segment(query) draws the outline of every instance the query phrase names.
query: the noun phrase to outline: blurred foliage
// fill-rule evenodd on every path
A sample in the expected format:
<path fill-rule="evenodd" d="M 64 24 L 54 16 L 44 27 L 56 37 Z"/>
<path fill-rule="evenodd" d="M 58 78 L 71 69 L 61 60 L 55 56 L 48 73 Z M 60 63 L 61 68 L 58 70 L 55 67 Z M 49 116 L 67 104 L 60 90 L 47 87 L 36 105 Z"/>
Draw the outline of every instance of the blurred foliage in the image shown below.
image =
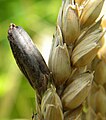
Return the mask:
<path fill-rule="evenodd" d="M 0 0 L 0 120 L 19 119 L 31 119 L 31 116 L 34 110 L 35 104 L 35 92 L 31 87 L 27 81 L 27 80 L 20 71 L 16 64 L 11 51 L 7 37 L 8 28 L 10 23 L 14 23 L 23 27 L 29 34 L 33 40 L 37 45 L 41 52 L 46 54 L 46 51 L 43 51 L 42 47 L 43 43 L 49 44 L 50 41 L 51 43 L 53 32 L 54 34 L 55 29 L 56 21 L 61 2 L 61 0 L 10 0 Z M 48 51 L 48 47 L 46 50 Z M 47 55 L 48 57 L 48 53 L 47 51 Z"/>

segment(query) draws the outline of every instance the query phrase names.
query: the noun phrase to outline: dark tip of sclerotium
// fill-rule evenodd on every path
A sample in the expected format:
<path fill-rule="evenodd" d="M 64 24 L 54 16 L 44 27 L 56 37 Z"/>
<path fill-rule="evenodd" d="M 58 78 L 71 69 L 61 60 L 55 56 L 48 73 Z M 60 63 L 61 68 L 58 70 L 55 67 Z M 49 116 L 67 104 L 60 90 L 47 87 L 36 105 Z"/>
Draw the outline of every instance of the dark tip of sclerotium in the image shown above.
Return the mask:
<path fill-rule="evenodd" d="M 10 23 L 9 29 L 17 28 L 19 27 L 14 24 L 15 23 Z"/>
<path fill-rule="evenodd" d="M 19 27 L 14 24 L 14 23 L 10 23 L 9 30 L 8 29 L 8 34 L 11 34 L 12 30 L 16 28 L 17 28 Z"/>
<path fill-rule="evenodd" d="M 13 23 L 10 23 L 9 29 L 10 28 L 11 29 L 16 27 L 17 26 Z"/>

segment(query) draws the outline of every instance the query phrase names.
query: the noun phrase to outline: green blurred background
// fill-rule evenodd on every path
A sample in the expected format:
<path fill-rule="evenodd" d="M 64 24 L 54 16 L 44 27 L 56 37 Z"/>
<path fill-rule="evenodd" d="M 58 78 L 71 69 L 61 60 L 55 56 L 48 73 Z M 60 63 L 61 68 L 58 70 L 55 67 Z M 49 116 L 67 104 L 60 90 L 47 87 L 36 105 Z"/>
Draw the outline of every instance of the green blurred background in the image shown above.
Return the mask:
<path fill-rule="evenodd" d="M 10 24 L 11 23 L 15 23 L 15 24 L 23 27 L 29 34 L 43 55 L 47 63 L 47 61 L 48 57 L 53 34 L 55 30 L 57 15 L 61 4 L 61 0 L 0 0 L 0 120 L 22 119 L 31 119 L 31 117 L 35 107 L 35 98 L 34 100 L 35 93 L 27 81 L 27 80 L 24 76 L 20 71 L 16 64 L 11 51 L 7 37 L 8 28 Z"/>

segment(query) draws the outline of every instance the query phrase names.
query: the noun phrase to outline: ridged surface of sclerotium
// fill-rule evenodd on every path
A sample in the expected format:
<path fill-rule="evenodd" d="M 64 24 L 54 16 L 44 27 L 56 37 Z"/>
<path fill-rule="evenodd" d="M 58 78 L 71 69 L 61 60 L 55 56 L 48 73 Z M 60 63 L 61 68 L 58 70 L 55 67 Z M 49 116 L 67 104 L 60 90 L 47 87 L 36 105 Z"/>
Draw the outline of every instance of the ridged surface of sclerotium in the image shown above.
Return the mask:
<path fill-rule="evenodd" d="M 76 108 L 80 105 L 82 104 L 82 103 L 88 95 L 89 92 L 92 84 L 93 77 L 93 73 L 91 73 L 87 72 L 89 73 L 84 73 L 79 76 L 70 84 L 66 87 L 64 91 L 61 100 L 62 98 L 62 102 L 63 104 L 64 110 L 72 110 Z"/>
<path fill-rule="evenodd" d="M 46 89 L 48 82 L 49 70 L 41 54 L 36 47 L 29 36 L 23 28 L 15 25 L 13 24 L 11 24 L 8 31 L 8 37 L 13 54 L 18 65 L 20 69 L 24 74 L 29 81 L 32 87 L 37 90 L 39 94 L 42 94 Z"/>

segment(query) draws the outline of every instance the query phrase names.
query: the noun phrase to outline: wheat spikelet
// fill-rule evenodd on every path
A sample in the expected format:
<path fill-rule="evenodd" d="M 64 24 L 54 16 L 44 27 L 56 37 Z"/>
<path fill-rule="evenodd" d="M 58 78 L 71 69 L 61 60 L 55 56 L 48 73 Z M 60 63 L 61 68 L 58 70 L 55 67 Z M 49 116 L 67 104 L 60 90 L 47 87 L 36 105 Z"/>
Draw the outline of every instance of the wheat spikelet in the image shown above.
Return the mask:
<path fill-rule="evenodd" d="M 43 58 L 38 50 L 31 40 L 27 33 L 21 28 L 11 23 L 8 34 L 8 38 L 15 58 L 18 65 L 20 69 L 28 79 L 32 87 L 37 91 L 36 99 L 36 111 L 37 113 L 34 118 L 36 120 L 93 120 L 106 119 L 106 109 L 105 105 L 106 101 L 106 79 L 105 75 L 106 67 L 104 61 L 103 61 L 97 57 L 98 52 L 101 47 L 101 43 L 100 42 L 105 32 L 101 26 L 102 17 L 97 21 L 96 21 L 101 11 L 104 1 L 105 0 L 63 0 L 62 5 L 60 9 L 57 21 L 56 31 L 53 36 L 52 45 L 48 63 L 48 67 Z M 101 54 L 101 55 L 103 59 L 103 54 Z M 28 51 L 31 49 L 31 52 Z"/>

